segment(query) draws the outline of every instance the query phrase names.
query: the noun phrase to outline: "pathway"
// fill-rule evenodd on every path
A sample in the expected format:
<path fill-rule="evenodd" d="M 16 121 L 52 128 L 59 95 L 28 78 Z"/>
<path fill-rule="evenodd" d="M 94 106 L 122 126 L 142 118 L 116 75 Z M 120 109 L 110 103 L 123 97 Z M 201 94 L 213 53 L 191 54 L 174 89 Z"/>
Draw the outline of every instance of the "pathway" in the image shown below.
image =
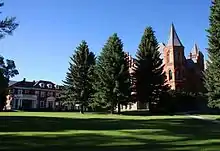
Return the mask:
<path fill-rule="evenodd" d="M 201 116 L 193 115 L 186 115 L 189 117 L 194 119 L 198 119 L 208 121 L 215 123 L 216 123 L 220 124 L 220 121 L 218 120 L 207 118 Z"/>

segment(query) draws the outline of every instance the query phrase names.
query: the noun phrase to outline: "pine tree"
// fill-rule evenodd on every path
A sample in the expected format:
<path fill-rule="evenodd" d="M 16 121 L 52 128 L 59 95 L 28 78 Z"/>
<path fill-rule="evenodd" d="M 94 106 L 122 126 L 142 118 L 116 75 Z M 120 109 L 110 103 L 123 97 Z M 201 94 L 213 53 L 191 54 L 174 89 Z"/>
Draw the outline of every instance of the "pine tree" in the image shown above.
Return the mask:
<path fill-rule="evenodd" d="M 208 106 L 212 108 L 220 108 L 220 69 L 219 71 L 220 65 L 220 0 L 216 0 L 212 2 L 211 11 L 210 18 L 209 16 L 210 26 L 208 30 L 208 39 L 209 45 L 208 52 L 209 60 L 207 63 L 207 69 L 205 72 L 205 86 L 208 92 L 207 95 L 208 95 L 208 99 L 209 101 Z"/>
<path fill-rule="evenodd" d="M 17 23 L 16 22 L 16 17 L 7 17 L 3 20 L 0 20 L 0 39 L 5 37 L 7 35 L 12 35 L 13 31 L 17 28 L 19 24 Z M 4 5 L 4 4 L 2 1 L 0 4 L 0 7 L 3 7 Z"/>
<path fill-rule="evenodd" d="M 111 113 L 113 113 L 115 109 L 116 105 L 118 105 L 118 113 L 120 113 L 120 105 L 122 104 L 126 104 L 130 99 L 130 93 L 131 95 L 130 86 L 130 78 L 128 64 L 126 59 L 125 58 L 125 54 L 123 50 L 123 45 L 120 39 L 117 35 L 116 33 L 109 37 L 109 38 L 107 42 L 104 46 L 100 55 L 98 59 L 96 68 L 95 68 L 97 78 L 95 86 L 94 86 L 96 91 L 95 96 L 95 103 L 100 106 L 111 110 Z"/>
<path fill-rule="evenodd" d="M 64 82 L 64 92 L 62 93 L 67 102 L 72 102 L 72 104 L 76 104 L 76 103 L 80 104 L 80 112 L 84 114 L 84 107 L 88 106 L 92 96 L 93 91 L 92 86 L 91 79 L 93 75 L 93 67 L 95 64 L 95 57 L 94 53 L 90 51 L 86 42 L 82 40 L 82 43 L 76 48 L 75 52 L 71 58 L 70 57 L 71 61 L 69 62 L 70 66 L 66 75 L 66 78 Z"/>
<path fill-rule="evenodd" d="M 141 102 L 145 104 L 146 103 L 148 103 L 150 112 L 152 108 L 153 103 L 158 103 L 158 99 L 160 98 L 161 93 L 165 90 L 166 86 L 164 83 L 165 83 L 165 75 L 163 71 L 162 59 L 160 57 L 160 53 L 158 50 L 158 43 L 153 30 L 151 27 L 147 27 L 145 30 L 140 43 L 139 45 L 139 49 L 137 50 L 136 59 L 136 65 L 134 75 L 133 75 L 135 83 L 136 99 Z"/>

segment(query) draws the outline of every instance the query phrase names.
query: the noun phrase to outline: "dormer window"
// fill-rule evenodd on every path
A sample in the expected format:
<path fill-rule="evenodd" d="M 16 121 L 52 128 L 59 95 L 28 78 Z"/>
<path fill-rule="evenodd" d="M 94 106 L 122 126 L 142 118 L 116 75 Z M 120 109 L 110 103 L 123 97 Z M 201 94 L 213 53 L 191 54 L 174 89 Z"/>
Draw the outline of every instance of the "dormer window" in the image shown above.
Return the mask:
<path fill-rule="evenodd" d="M 40 83 L 39 85 L 42 89 L 43 88 L 45 87 L 44 83 Z"/>
<path fill-rule="evenodd" d="M 59 85 L 56 85 L 55 88 L 58 89 L 59 89 Z"/>
<path fill-rule="evenodd" d="M 52 84 L 47 84 L 48 89 L 49 88 L 52 88 Z"/>

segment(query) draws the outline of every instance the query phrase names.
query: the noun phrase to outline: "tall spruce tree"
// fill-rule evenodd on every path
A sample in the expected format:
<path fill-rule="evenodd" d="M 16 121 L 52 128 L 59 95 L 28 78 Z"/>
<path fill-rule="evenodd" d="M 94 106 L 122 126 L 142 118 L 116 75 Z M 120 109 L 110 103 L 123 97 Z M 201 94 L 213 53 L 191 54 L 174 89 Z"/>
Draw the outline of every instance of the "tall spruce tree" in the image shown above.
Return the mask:
<path fill-rule="evenodd" d="M 164 83 L 165 83 L 165 75 L 163 71 L 163 63 L 161 58 L 160 57 L 160 53 L 158 50 L 158 43 L 153 30 L 151 27 L 147 27 L 145 30 L 138 48 L 136 56 L 136 65 L 134 75 L 133 75 L 135 83 L 136 97 L 137 101 L 139 101 L 143 103 L 143 104 L 148 103 L 149 110 L 152 111 L 152 107 L 153 103 L 158 103 L 161 93 L 165 90 L 166 86 Z"/>
<path fill-rule="evenodd" d="M 209 61 L 207 61 L 207 69 L 205 72 L 205 86 L 208 92 L 207 94 L 208 96 L 209 104 L 208 102 L 209 107 L 214 108 L 220 108 L 220 62 L 220 0 L 216 0 L 212 2 L 211 11 L 210 18 L 209 16 L 210 26 L 208 30 L 208 41 L 209 46 L 208 51 Z"/>
<path fill-rule="evenodd" d="M 107 42 L 104 46 L 100 55 L 98 59 L 97 64 L 95 69 L 97 78 L 96 83 L 94 87 L 96 91 L 95 98 L 95 103 L 105 108 L 110 109 L 111 113 L 113 113 L 117 104 L 118 107 L 118 113 L 120 113 L 120 105 L 125 104 L 130 100 L 131 91 L 130 88 L 130 79 L 129 68 L 127 60 L 125 58 L 125 54 L 123 50 L 123 45 L 120 39 L 115 32 L 112 36 L 110 36 Z"/>
<path fill-rule="evenodd" d="M 93 92 L 91 80 L 94 72 L 93 67 L 95 64 L 95 56 L 93 52 L 90 52 L 89 48 L 86 42 L 87 41 L 82 41 L 80 45 L 76 48 L 75 52 L 71 58 L 70 57 L 71 61 L 69 62 L 70 66 L 66 75 L 66 80 L 62 82 L 64 82 L 64 92 L 61 94 L 65 95 L 64 98 L 66 98 L 68 102 L 72 102 L 72 104 L 76 104 L 76 103 L 80 104 L 80 112 L 84 114 L 84 108 L 87 107 L 90 101 L 94 91 Z"/>

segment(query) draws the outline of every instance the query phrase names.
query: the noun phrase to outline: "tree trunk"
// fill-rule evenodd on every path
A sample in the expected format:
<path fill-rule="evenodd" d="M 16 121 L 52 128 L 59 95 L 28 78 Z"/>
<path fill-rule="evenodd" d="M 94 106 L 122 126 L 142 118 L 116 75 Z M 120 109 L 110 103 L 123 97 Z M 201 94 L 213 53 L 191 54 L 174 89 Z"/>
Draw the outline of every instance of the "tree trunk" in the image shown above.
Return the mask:
<path fill-rule="evenodd" d="M 0 96 L 0 111 L 3 111 L 3 109 L 6 104 L 6 97 L 5 93 L 1 93 Z"/>
<path fill-rule="evenodd" d="M 118 103 L 118 114 L 122 113 L 121 112 L 120 103 Z"/>
<path fill-rule="evenodd" d="M 114 112 L 114 106 L 112 104 L 111 109 L 111 114 L 115 113 Z"/>
<path fill-rule="evenodd" d="M 152 102 L 150 100 L 148 103 L 149 112 L 151 113 L 152 111 Z"/>
<path fill-rule="evenodd" d="M 83 114 L 84 114 L 84 105 L 81 105 L 80 109 L 80 113 Z"/>

